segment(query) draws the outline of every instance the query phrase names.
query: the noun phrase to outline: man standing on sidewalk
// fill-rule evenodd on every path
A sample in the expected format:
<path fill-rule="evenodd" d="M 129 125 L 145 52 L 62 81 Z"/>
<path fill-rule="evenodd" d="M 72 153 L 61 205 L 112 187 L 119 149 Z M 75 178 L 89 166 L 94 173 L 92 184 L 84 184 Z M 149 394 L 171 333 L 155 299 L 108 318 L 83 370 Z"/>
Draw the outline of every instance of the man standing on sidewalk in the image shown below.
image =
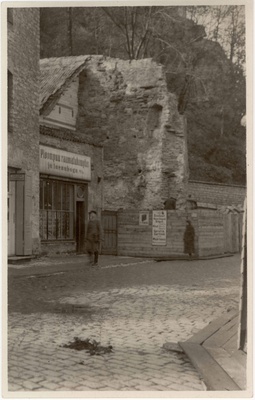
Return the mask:
<path fill-rule="evenodd" d="M 189 220 L 187 220 L 186 223 L 186 227 L 183 238 L 184 242 L 184 253 L 190 254 L 189 255 L 190 258 L 193 256 L 191 255 L 195 253 L 194 243 L 195 239 L 195 232 L 194 228 Z"/>
<path fill-rule="evenodd" d="M 103 240 L 102 229 L 100 221 L 97 219 L 97 215 L 96 211 L 90 211 L 89 216 L 89 220 L 87 228 L 86 237 L 86 246 L 89 257 L 90 265 L 98 266 L 98 261 L 100 242 Z"/>

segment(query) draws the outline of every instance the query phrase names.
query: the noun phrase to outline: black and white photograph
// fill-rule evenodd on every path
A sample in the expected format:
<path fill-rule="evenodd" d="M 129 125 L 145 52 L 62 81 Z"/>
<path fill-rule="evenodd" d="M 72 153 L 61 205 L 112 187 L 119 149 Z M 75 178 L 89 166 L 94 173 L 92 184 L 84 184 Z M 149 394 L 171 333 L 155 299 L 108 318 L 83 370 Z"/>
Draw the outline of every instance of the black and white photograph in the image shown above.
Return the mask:
<path fill-rule="evenodd" d="M 253 6 L 251 1 L 176 2 L 170 1 L 156 2 L 6 2 L 2 2 L 2 97 L 3 287 L 3 397 L 170 397 L 252 397 L 252 259 L 251 254 L 252 228 L 251 182 L 252 175 L 251 70 L 252 61 L 251 33 Z"/>

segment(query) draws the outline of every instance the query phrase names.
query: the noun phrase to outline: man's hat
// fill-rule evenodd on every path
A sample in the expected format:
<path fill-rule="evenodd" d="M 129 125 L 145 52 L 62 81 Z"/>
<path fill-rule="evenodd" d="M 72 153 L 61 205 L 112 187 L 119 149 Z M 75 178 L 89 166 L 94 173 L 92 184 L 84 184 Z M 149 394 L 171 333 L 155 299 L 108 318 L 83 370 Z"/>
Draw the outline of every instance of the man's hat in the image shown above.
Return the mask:
<path fill-rule="evenodd" d="M 91 210 L 89 213 L 89 215 L 93 213 L 96 215 L 97 215 L 97 212 L 95 210 Z"/>

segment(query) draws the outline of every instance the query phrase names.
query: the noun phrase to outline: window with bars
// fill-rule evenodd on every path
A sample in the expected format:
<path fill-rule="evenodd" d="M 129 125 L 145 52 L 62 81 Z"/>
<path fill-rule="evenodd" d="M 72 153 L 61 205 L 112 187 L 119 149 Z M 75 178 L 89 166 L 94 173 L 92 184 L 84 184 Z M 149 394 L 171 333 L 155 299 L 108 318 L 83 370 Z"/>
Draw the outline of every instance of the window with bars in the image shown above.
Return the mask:
<path fill-rule="evenodd" d="M 74 239 L 74 185 L 68 183 L 51 180 L 40 179 L 40 236 L 41 240 L 70 240 Z"/>

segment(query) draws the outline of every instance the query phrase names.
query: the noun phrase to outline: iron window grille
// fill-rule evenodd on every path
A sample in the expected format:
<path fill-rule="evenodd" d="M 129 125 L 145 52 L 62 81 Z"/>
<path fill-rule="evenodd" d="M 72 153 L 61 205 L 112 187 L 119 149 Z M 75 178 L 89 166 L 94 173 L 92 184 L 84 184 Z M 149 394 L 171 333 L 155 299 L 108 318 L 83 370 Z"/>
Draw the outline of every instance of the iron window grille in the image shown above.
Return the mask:
<path fill-rule="evenodd" d="M 74 240 L 74 185 L 67 183 L 51 180 L 47 180 L 41 179 L 40 184 L 40 236 L 41 240 Z"/>

